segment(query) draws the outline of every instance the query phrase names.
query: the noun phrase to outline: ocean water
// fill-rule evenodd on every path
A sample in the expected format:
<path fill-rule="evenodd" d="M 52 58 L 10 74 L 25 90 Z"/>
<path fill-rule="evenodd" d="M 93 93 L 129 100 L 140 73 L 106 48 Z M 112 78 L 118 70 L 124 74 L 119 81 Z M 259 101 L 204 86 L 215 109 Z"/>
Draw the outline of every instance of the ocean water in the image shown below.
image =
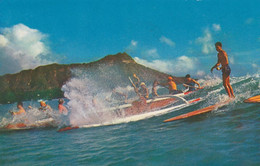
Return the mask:
<path fill-rule="evenodd" d="M 97 102 L 102 103 L 95 107 L 91 106 L 94 97 L 87 93 L 94 87 L 87 89 L 86 84 L 87 80 L 78 79 L 72 80 L 63 87 L 66 97 L 66 105 L 70 110 L 70 120 L 83 126 L 82 128 L 61 132 L 57 132 L 59 126 L 43 128 L 36 128 L 25 130 L 0 130 L 0 165 L 117 165 L 141 165 L 161 165 L 171 166 L 176 165 L 239 165 L 243 166 L 254 165 L 260 165 L 260 105 L 243 103 L 244 99 L 260 94 L 260 80 L 259 75 L 252 76 L 232 77 L 231 81 L 236 97 L 235 101 L 212 112 L 189 118 L 173 122 L 163 123 L 165 119 L 208 106 L 227 98 L 227 97 L 220 78 L 206 78 L 200 81 L 201 85 L 206 85 L 204 89 L 184 97 L 190 99 L 201 97 L 201 101 L 192 105 L 179 108 L 173 107 L 172 110 L 165 112 L 158 110 L 159 113 L 152 116 L 136 116 L 131 119 L 118 121 L 112 113 L 100 116 L 99 111 L 111 107 L 108 102 L 102 101 L 96 93 Z M 2 127 L 14 120 L 7 111 L 15 109 L 16 104 L 8 104 L 6 105 L 0 105 L 0 126 Z M 29 104 L 35 108 L 39 107 L 38 101 L 26 101 L 24 104 L 26 108 Z M 57 113 L 57 100 L 46 101 Z M 37 118 L 42 116 L 37 114 L 37 108 L 30 111 Z M 129 88 L 121 88 L 121 90 L 129 90 Z"/>

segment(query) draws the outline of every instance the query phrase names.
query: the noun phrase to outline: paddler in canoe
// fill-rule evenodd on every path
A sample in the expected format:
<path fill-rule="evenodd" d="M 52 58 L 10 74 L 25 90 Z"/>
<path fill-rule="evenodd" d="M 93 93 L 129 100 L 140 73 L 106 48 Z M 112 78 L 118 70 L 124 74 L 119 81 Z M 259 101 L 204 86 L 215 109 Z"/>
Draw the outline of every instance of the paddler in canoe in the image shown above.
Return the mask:
<path fill-rule="evenodd" d="M 4 128 L 9 129 L 18 129 L 27 127 L 26 123 L 28 123 L 28 120 L 23 118 L 20 119 L 19 117 L 19 121 L 21 121 L 19 123 L 15 122 L 17 123 L 12 123 L 8 124 L 5 126 L 4 127 Z M 24 108 L 23 109 L 23 104 L 22 102 L 18 102 L 17 104 L 17 108 L 20 109 L 16 112 L 9 111 L 13 116 L 20 115 L 26 115 L 26 112 Z"/>
<path fill-rule="evenodd" d="M 134 72 L 133 77 L 133 82 L 136 88 L 139 88 L 140 80 L 140 79 Z"/>
<path fill-rule="evenodd" d="M 131 81 L 131 78 L 130 80 L 134 88 L 134 90 L 139 97 L 139 99 L 133 102 L 132 101 L 132 105 L 129 109 L 125 110 L 126 115 L 132 115 L 143 112 L 145 110 L 146 110 L 147 105 L 146 101 L 149 97 L 149 93 L 148 89 L 145 84 L 146 83 L 142 82 L 140 84 L 140 88 L 137 88 L 135 84 Z"/>
<path fill-rule="evenodd" d="M 152 93 L 152 97 L 154 98 L 159 97 L 159 96 L 157 92 L 157 87 L 159 84 L 158 80 L 157 79 L 153 82 Z"/>
<path fill-rule="evenodd" d="M 183 86 L 188 89 L 188 92 L 193 91 L 197 90 L 196 89 L 195 86 L 196 83 L 198 85 L 198 89 L 201 88 L 199 83 L 194 79 L 191 78 L 190 74 L 187 74 L 185 77 L 185 84 L 184 82 Z"/>
<path fill-rule="evenodd" d="M 174 94 L 183 93 L 182 91 L 177 89 L 177 86 L 173 78 L 174 77 L 168 76 L 167 80 L 169 81 L 166 83 L 161 83 L 158 85 L 163 85 L 161 86 L 165 87 L 169 89 L 169 94 L 174 95 Z"/>
<path fill-rule="evenodd" d="M 50 106 L 43 101 L 40 101 L 40 106 L 42 106 L 38 109 L 41 111 L 45 113 L 46 117 L 44 118 L 49 118 L 53 116 L 51 115 L 53 111 L 51 107 L 52 106 Z"/>
<path fill-rule="evenodd" d="M 23 103 L 22 102 L 18 102 L 17 105 L 18 111 L 16 112 L 8 111 L 13 115 L 17 115 L 26 114 L 26 112 L 24 108 L 23 107 Z"/>
<path fill-rule="evenodd" d="M 47 102 L 41 101 L 40 102 L 40 106 L 39 110 L 45 112 L 46 111 L 50 111 L 51 113 L 52 109 L 50 106 L 45 103 Z"/>
<path fill-rule="evenodd" d="M 58 106 L 59 113 L 63 115 L 68 115 L 68 111 L 67 108 L 62 104 L 64 104 L 64 100 L 63 99 L 59 99 L 58 102 L 59 103 Z"/>

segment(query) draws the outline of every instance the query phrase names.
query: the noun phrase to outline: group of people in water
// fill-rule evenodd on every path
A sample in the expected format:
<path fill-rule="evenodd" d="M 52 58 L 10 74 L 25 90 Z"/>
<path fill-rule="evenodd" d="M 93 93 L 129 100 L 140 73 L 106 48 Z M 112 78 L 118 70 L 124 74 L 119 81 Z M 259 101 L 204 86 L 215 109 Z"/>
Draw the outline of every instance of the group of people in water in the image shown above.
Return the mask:
<path fill-rule="evenodd" d="M 53 110 L 50 105 L 49 105 L 45 103 L 47 102 L 43 101 L 38 102 L 40 103 L 40 108 L 39 106 L 38 110 L 46 113 L 47 114 L 48 114 L 53 111 Z M 58 109 L 60 114 L 63 115 L 68 115 L 68 109 L 62 104 L 64 104 L 64 100 L 63 99 L 59 99 L 58 102 Z M 18 102 L 17 105 L 18 110 L 19 111 L 15 112 L 10 111 L 11 114 L 14 115 L 21 115 L 26 114 L 26 111 L 24 107 L 23 108 L 23 104 L 22 102 Z M 28 106 L 28 109 L 32 109 L 33 108 L 32 106 Z"/>
<path fill-rule="evenodd" d="M 228 58 L 227 54 L 222 48 L 222 43 L 218 42 L 214 44 L 218 53 L 218 60 L 216 64 L 211 68 L 211 73 L 215 68 L 218 70 L 222 70 L 222 73 L 223 85 L 229 97 L 235 98 L 232 86 L 230 84 L 230 76 L 231 70 L 229 66 Z M 175 80 L 172 76 L 168 76 L 167 81 L 162 83 L 157 80 L 156 79 L 153 83 L 152 92 L 152 98 L 157 97 L 159 96 L 157 92 L 157 86 L 162 86 L 168 89 L 169 90 L 169 94 L 173 95 L 175 94 L 182 93 L 182 91 L 177 89 L 177 85 Z M 136 93 L 140 98 L 147 99 L 149 98 L 149 92 L 147 87 L 145 83 L 144 82 L 140 82 L 140 78 L 135 74 L 133 74 L 133 80 L 132 84 Z M 200 85 L 195 79 L 191 78 L 190 74 L 185 75 L 185 81 L 182 85 L 188 89 L 188 91 L 192 91 L 196 90 L 196 89 L 195 85 L 199 86 L 196 88 L 201 88 Z M 64 104 L 64 100 L 63 99 L 59 99 L 58 104 L 59 102 L 58 109 L 60 114 L 66 115 L 68 114 L 68 110 L 67 109 L 63 104 Z M 18 111 L 16 112 L 11 112 L 12 116 L 13 115 L 27 114 L 24 108 L 23 107 L 23 103 L 18 101 L 17 105 Z M 42 111 L 52 111 L 52 108 L 43 101 L 41 101 L 39 110 Z M 126 101 L 127 99 L 127 95 L 123 94 L 125 98 Z M 118 94 L 122 95 L 121 93 L 117 93 Z M 116 94 L 116 92 L 112 91 L 115 93 Z"/>
<path fill-rule="evenodd" d="M 168 89 L 169 90 L 169 94 L 174 95 L 174 94 L 183 93 L 183 91 L 177 89 L 177 85 L 176 82 L 172 76 L 168 76 L 167 78 L 167 82 L 161 83 L 156 79 L 153 83 L 152 92 L 152 98 L 159 97 L 159 96 L 157 92 L 157 86 L 159 86 L 159 85 Z M 134 81 L 133 84 L 135 91 L 138 95 L 146 99 L 150 98 L 149 97 L 149 91 L 145 83 L 144 82 L 140 82 L 140 78 L 135 74 L 133 74 Z M 190 74 L 187 74 L 185 77 L 185 82 L 183 85 L 186 89 L 187 87 L 187 91 L 193 91 L 197 89 L 201 88 L 200 85 L 195 79 L 191 78 Z M 199 85 L 198 86 L 196 89 L 195 84 Z"/>
<path fill-rule="evenodd" d="M 230 83 L 230 77 L 231 69 L 229 65 L 227 53 L 222 49 L 222 43 L 220 42 L 216 42 L 215 45 L 216 50 L 218 53 L 218 60 L 216 64 L 211 68 L 211 73 L 215 67 L 218 70 L 222 70 L 222 75 L 223 85 L 227 93 L 230 98 L 235 98 L 234 94 L 233 89 Z M 182 93 L 182 91 L 177 89 L 177 86 L 175 81 L 173 77 L 172 76 L 168 76 L 168 81 L 165 83 L 161 83 L 156 80 L 154 81 L 152 89 L 152 96 L 154 97 L 158 97 L 158 95 L 156 87 L 160 85 L 169 89 L 169 94 L 175 95 L 174 94 Z M 148 90 L 144 82 L 140 82 L 140 90 L 138 87 L 140 80 L 136 75 L 137 74 L 133 74 L 134 82 L 134 87 L 137 94 L 147 99 L 149 95 Z M 199 83 L 194 79 L 191 78 L 190 74 L 185 75 L 185 83 L 182 85 L 187 88 L 188 88 L 188 91 L 192 91 L 196 90 L 195 86 L 197 83 L 198 88 L 201 88 Z M 221 67 L 218 66 L 222 65 L 221 66 Z"/>

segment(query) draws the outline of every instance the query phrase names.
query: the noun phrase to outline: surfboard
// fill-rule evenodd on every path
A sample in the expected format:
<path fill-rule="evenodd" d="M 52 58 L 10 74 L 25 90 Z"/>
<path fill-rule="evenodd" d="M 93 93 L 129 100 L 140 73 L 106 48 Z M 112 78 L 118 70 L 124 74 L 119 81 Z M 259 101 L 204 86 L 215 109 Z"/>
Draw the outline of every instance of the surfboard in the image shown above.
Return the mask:
<path fill-rule="evenodd" d="M 260 95 L 256 95 L 258 96 L 251 97 L 247 99 L 244 100 L 245 103 L 260 103 Z"/>
<path fill-rule="evenodd" d="M 169 119 L 164 120 L 164 122 L 169 122 L 182 119 L 198 115 L 212 111 L 217 109 L 231 102 L 232 101 L 234 100 L 231 99 L 229 99 L 223 102 L 218 103 L 204 108 L 194 111 L 188 113 L 182 114 L 178 116 L 173 117 Z"/>

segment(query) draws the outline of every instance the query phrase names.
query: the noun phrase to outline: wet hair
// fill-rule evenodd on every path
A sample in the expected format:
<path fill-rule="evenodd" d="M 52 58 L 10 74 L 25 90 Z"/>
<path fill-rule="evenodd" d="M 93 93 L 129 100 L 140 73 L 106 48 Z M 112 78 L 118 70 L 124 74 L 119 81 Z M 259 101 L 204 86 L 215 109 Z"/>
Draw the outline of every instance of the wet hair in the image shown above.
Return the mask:
<path fill-rule="evenodd" d="M 190 78 L 190 74 L 188 74 L 184 77 L 186 78 Z"/>
<path fill-rule="evenodd" d="M 60 104 L 64 103 L 64 100 L 63 99 L 59 99 L 58 102 Z"/>
<path fill-rule="evenodd" d="M 23 104 L 20 100 L 18 103 L 17 101 L 17 106 L 21 105 L 22 107 L 23 105 Z"/>
<path fill-rule="evenodd" d="M 221 42 L 217 42 L 216 41 L 215 46 L 219 46 L 222 47 L 222 43 Z"/>

